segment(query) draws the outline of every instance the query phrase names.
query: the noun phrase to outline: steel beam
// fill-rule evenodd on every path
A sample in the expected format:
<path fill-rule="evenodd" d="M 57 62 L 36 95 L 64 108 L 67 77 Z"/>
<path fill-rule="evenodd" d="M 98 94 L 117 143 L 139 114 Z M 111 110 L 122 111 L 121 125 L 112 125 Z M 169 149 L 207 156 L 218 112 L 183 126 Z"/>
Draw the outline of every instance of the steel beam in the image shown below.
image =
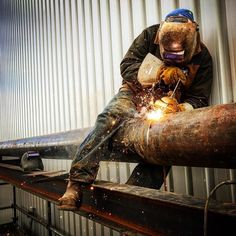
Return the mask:
<path fill-rule="evenodd" d="M 90 219 L 114 229 L 120 232 L 124 235 L 184 235 L 190 235 L 195 236 L 203 235 L 204 223 L 204 212 L 205 200 L 189 196 L 140 187 L 114 183 L 99 181 L 90 186 L 84 186 L 83 190 L 82 205 L 75 213 L 88 217 Z M 36 182 L 40 176 L 30 177 L 21 172 L 0 167 L 0 178 L 12 184 L 17 187 L 43 198 L 56 204 L 58 203 L 58 198 L 64 193 L 66 186 L 65 176 L 56 178 L 51 181 L 43 182 Z M 208 235 L 235 235 L 236 211 L 236 206 L 233 204 L 225 204 L 215 201 L 211 201 L 208 215 Z"/>

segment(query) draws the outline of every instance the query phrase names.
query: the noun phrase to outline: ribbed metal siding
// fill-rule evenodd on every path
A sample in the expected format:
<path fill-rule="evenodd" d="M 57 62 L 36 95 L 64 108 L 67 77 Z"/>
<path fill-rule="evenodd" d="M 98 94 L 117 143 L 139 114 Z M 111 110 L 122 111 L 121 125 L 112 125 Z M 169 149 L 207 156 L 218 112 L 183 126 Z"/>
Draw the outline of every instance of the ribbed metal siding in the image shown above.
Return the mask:
<path fill-rule="evenodd" d="M 10 207 L 12 205 L 13 199 L 12 190 L 12 186 L 7 184 L 5 185 L 1 185 L 0 188 L 1 193 L 5 193 L 4 194 L 0 194 L 0 208 L 3 207 Z M 9 221 L 11 221 L 13 215 L 13 211 L 12 208 L 8 208 L 10 209 L 2 210 L 0 212 L 0 224 L 9 223 Z M 3 181 L 0 181 L 0 184 L 3 184 Z M 9 193 L 9 195 L 6 195 L 6 193 Z"/>
<path fill-rule="evenodd" d="M 202 38 L 212 54 L 214 62 L 214 80 L 211 98 L 211 104 L 226 103 L 236 100 L 236 43 L 235 39 L 236 25 L 234 18 L 236 7 L 235 0 L 200 0 L 196 1 L 182 0 L 85 0 L 0 0 L 0 128 L 0 139 L 4 140 L 34 136 L 89 126 L 93 125 L 97 115 L 117 91 L 121 83 L 119 63 L 135 37 L 147 26 L 157 23 L 171 10 L 176 7 L 186 7 L 192 9 L 199 25 Z M 168 189 L 180 193 L 192 194 L 199 197 L 205 197 L 215 184 L 226 179 L 233 179 L 236 174 L 234 170 L 180 167 L 174 167 L 168 177 Z M 103 162 L 97 178 L 107 180 L 125 182 L 135 164 L 118 163 L 107 163 Z M 66 213 L 60 213 L 54 208 L 54 223 L 59 227 L 64 227 L 69 232 L 74 232 L 73 226 L 69 226 L 68 219 L 78 222 L 76 232 L 87 232 L 93 223 L 88 223 L 84 218 Z M 46 169 L 70 169 L 70 161 L 59 161 L 45 160 Z M 231 191 L 225 188 L 217 194 L 218 198 L 224 200 L 235 200 L 235 188 L 231 187 Z M 35 201 L 37 208 L 43 216 L 42 200 L 32 200 L 36 198 L 18 189 L 19 201 L 25 197 L 31 201 Z M 28 221 L 27 217 L 21 216 L 22 224 Z M 106 231 L 102 227 L 101 234 Z"/>
<path fill-rule="evenodd" d="M 1 140 L 26 137 L 73 129 L 93 125 L 97 115 L 117 91 L 121 83 L 119 63 L 133 40 L 145 27 L 160 21 L 172 9 L 177 6 L 190 7 L 194 11 L 196 18 L 199 23 L 202 37 L 212 54 L 214 61 L 215 78 L 211 100 L 212 104 L 232 101 L 235 94 L 235 67 L 235 49 L 232 10 L 235 4 L 231 1 L 159 1 L 151 0 L 145 1 L 141 0 L 129 1 L 87 1 L 37 0 L 33 1 L 27 0 L 1 0 L 1 115 L 2 129 Z"/>

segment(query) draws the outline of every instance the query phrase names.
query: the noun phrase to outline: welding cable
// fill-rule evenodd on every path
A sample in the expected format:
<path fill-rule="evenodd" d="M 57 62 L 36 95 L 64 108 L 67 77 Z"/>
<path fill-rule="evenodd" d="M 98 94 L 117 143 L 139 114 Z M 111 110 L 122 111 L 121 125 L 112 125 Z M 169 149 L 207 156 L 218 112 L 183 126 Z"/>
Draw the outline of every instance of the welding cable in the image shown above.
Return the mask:
<path fill-rule="evenodd" d="M 173 98 L 179 85 L 181 81 L 180 79 L 179 79 L 170 97 L 171 98 Z"/>
<path fill-rule="evenodd" d="M 204 236 L 207 236 L 207 222 L 208 224 L 207 220 L 208 214 L 209 203 L 211 198 L 218 188 L 219 188 L 224 185 L 229 185 L 236 184 L 236 181 L 234 180 L 226 180 L 228 181 L 224 181 L 215 186 L 211 191 L 206 201 L 204 209 Z"/>

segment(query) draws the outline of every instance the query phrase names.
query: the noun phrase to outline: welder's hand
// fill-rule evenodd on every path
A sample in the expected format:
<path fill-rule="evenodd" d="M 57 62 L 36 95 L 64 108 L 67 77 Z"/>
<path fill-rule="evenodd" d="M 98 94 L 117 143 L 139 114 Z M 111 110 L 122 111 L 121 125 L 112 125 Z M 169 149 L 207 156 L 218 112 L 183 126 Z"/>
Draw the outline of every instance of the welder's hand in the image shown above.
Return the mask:
<path fill-rule="evenodd" d="M 164 65 L 158 70 L 157 75 L 157 79 L 158 81 L 163 80 L 166 85 L 175 85 L 178 81 L 179 80 L 185 85 L 187 81 L 187 78 L 183 71 L 179 68 L 174 66 L 168 66 Z"/>
<path fill-rule="evenodd" d="M 186 103 L 182 103 L 178 104 L 178 107 L 179 111 L 189 111 L 194 109 L 192 105 L 190 103 L 184 102 Z"/>
<path fill-rule="evenodd" d="M 166 97 L 162 97 L 162 98 L 156 101 L 155 100 L 154 107 L 157 111 L 157 109 L 161 109 L 165 114 L 168 113 L 172 113 L 180 111 L 179 109 L 177 100 L 174 98 Z"/>

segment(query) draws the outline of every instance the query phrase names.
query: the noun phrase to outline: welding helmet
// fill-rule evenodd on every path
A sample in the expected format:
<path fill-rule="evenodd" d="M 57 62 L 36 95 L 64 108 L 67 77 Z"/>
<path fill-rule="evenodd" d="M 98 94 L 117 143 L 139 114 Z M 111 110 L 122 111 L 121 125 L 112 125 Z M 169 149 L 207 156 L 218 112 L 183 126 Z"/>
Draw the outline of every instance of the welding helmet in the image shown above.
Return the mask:
<path fill-rule="evenodd" d="M 196 53 L 200 51 L 200 36 L 198 30 L 198 24 L 194 21 L 194 17 L 192 12 L 187 9 L 180 8 L 171 12 L 165 17 L 165 21 L 161 22 L 155 42 L 159 44 L 160 50 L 160 54 L 164 62 L 168 64 L 175 65 L 186 65 L 192 58 Z"/>

